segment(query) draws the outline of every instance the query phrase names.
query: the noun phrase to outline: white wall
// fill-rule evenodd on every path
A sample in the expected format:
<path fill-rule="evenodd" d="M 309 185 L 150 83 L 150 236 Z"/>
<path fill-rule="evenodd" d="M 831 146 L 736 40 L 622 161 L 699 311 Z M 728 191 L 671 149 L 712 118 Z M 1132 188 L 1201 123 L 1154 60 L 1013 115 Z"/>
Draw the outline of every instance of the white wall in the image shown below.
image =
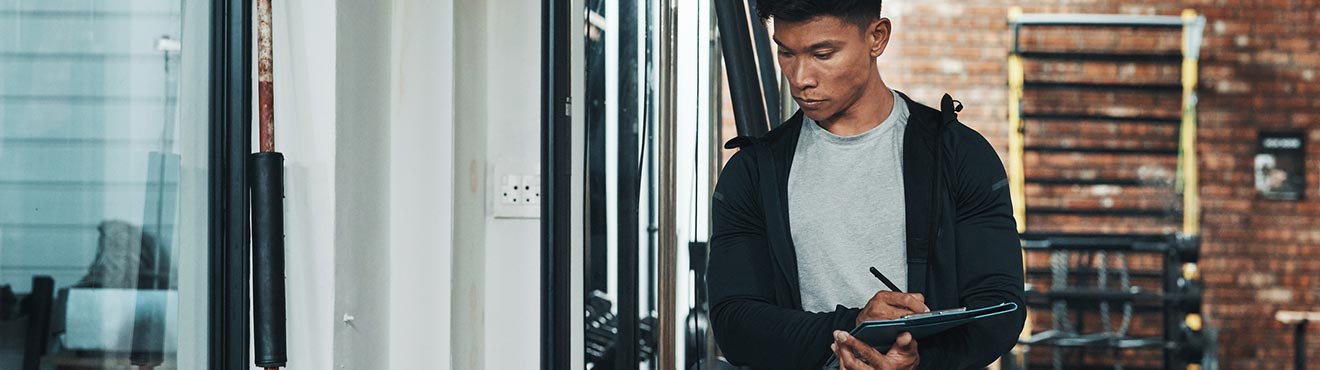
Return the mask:
<path fill-rule="evenodd" d="M 286 156 L 286 277 L 288 320 L 288 343 L 290 370 L 331 369 L 333 348 L 334 298 L 336 277 L 334 273 L 335 187 L 335 109 L 336 79 L 325 77 L 335 75 L 335 3 L 302 0 L 273 1 L 273 20 L 276 113 L 277 121 L 276 148 Z"/>
<path fill-rule="evenodd" d="M 539 173 L 540 36 L 539 1 L 397 0 L 382 2 L 335 2 L 337 6 L 317 8 L 294 0 L 276 3 L 277 116 L 282 127 L 298 125 L 297 131 L 310 133 L 278 144 L 289 158 L 289 263 L 291 369 L 519 369 L 539 366 L 539 219 L 494 219 L 488 202 L 490 169 L 498 168 L 517 173 Z M 281 70 L 281 66 L 298 65 L 304 72 Z"/>
<path fill-rule="evenodd" d="M 487 124 L 487 54 L 488 46 L 485 34 L 487 19 L 487 2 L 480 0 L 454 0 L 454 14 L 455 85 L 455 101 L 454 119 L 456 123 L 454 133 L 455 167 L 453 262 L 452 279 L 453 289 L 451 342 L 453 346 L 452 369 L 484 369 L 485 317 L 486 226 L 489 221 L 486 212 Z"/>
<path fill-rule="evenodd" d="M 540 219 L 494 219 L 490 197 L 495 172 L 539 174 L 541 50 L 540 2 L 535 0 L 486 1 L 474 0 L 455 0 L 455 128 L 454 289 L 452 338 L 454 369 L 530 369 L 539 367 L 540 289 Z M 580 267 L 581 245 L 577 245 L 573 258 Z M 576 228 L 572 240 L 582 241 L 581 228 Z M 581 288 L 580 270 L 574 277 L 574 287 Z M 575 317 L 571 328 L 581 328 L 581 317 Z M 574 117 L 581 117 L 581 105 L 576 105 Z M 575 354 L 574 364 L 582 364 L 581 354 Z M 574 130 L 579 134 L 575 142 L 581 142 L 584 130 Z M 582 173 L 579 159 L 574 173 Z M 580 180 L 574 194 L 582 194 Z M 580 300 L 574 300 L 575 308 L 580 312 Z M 581 220 L 580 206 L 575 218 Z M 582 54 L 578 44 L 575 55 Z"/>
<path fill-rule="evenodd" d="M 277 148 L 287 156 L 287 220 L 290 369 L 447 369 L 450 361 L 449 341 L 453 179 L 453 6 L 450 1 L 402 0 L 375 2 L 312 3 L 294 0 L 275 2 Z"/>
<path fill-rule="evenodd" d="M 488 1 L 484 31 L 488 54 L 486 58 L 486 124 L 487 170 L 501 168 L 518 173 L 539 173 L 540 159 L 540 62 L 541 46 L 540 1 L 533 0 Z M 495 219 L 486 211 L 485 275 L 484 328 L 485 352 L 484 369 L 530 369 L 539 366 L 539 336 L 530 334 L 539 332 L 540 322 L 540 238 L 539 219 Z M 530 333 L 526 335 L 510 335 L 506 333 Z M 482 124 L 476 121 L 463 124 Z"/>
<path fill-rule="evenodd" d="M 389 369 L 445 369 L 450 361 L 451 248 L 453 237 L 454 178 L 453 3 L 449 0 L 394 0 L 391 54 L 391 90 L 393 109 L 390 128 L 390 195 L 389 362 Z"/>
<path fill-rule="evenodd" d="M 378 369 L 389 364 L 390 249 L 392 243 L 390 221 L 391 99 L 391 1 L 338 1 L 336 17 L 336 53 L 335 82 L 336 86 L 335 187 L 334 229 L 335 269 L 335 316 L 354 318 L 334 327 L 333 366 L 340 369 Z"/>

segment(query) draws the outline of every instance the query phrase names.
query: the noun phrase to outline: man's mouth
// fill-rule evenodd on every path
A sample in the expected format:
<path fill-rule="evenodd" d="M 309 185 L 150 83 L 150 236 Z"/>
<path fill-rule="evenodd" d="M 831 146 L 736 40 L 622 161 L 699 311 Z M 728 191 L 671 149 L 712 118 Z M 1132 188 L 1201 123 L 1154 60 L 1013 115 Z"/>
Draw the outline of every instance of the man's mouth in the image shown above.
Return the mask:
<path fill-rule="evenodd" d="M 804 99 L 798 98 L 797 101 L 800 106 L 805 109 L 816 109 L 822 107 L 826 100 L 822 100 Z"/>

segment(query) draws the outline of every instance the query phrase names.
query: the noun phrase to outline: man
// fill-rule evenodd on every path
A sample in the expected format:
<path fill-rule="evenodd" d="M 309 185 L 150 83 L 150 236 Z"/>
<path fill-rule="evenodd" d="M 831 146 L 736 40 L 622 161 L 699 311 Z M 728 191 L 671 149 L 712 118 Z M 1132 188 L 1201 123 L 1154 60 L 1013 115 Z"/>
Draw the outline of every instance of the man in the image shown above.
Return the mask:
<path fill-rule="evenodd" d="M 985 319 L 918 341 L 905 332 L 891 348 L 874 349 L 846 333 L 862 321 L 894 319 L 908 314 L 960 307 L 978 308 L 1008 302 L 1023 304 L 1023 269 L 1005 171 L 994 150 L 980 134 L 956 121 L 954 103 L 946 94 L 942 112 L 920 104 L 884 85 L 876 65 L 891 36 L 891 21 L 880 14 L 881 0 L 760 0 L 761 21 L 772 19 L 779 65 L 801 110 L 784 124 L 760 138 L 737 138 L 728 145 L 742 148 L 727 163 L 714 192 L 712 238 L 708 282 L 715 336 L 728 361 L 759 369 L 819 369 L 833 353 L 843 369 L 963 369 L 984 367 L 1012 348 L 1024 322 L 1024 309 Z M 906 293 L 889 291 L 867 271 L 873 265 Z"/>

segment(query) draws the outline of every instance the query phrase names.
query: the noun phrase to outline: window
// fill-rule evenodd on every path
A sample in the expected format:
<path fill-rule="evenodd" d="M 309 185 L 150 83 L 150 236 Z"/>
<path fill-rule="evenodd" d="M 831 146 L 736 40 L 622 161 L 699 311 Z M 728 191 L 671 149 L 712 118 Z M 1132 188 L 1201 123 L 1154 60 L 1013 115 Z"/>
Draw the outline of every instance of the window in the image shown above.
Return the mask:
<path fill-rule="evenodd" d="M 183 0 L 94 1 L 90 0 L 0 0 L 0 369 L 69 368 L 87 369 L 141 366 L 157 369 L 202 369 L 208 361 L 210 194 L 211 1 Z"/>

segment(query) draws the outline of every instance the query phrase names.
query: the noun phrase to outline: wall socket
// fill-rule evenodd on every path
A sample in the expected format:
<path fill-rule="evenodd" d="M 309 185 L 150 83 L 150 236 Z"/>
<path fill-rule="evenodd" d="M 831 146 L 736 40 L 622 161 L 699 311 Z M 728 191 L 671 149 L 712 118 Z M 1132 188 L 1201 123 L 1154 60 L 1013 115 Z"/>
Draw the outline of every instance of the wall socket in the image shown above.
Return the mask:
<path fill-rule="evenodd" d="M 492 191 L 494 214 L 494 218 L 539 218 L 540 214 L 541 194 L 540 176 L 531 174 L 499 174 L 494 182 Z"/>

